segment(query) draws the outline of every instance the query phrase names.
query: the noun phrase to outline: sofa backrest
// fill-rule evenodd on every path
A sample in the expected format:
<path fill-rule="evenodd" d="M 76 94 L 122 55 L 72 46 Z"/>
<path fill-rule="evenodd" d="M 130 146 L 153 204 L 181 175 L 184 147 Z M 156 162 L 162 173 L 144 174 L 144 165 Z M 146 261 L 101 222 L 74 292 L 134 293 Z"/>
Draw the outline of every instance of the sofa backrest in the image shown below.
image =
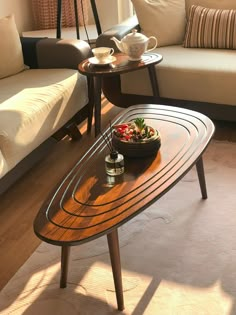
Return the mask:
<path fill-rule="evenodd" d="M 190 9 L 191 5 L 197 5 L 209 8 L 216 9 L 236 9 L 236 0 L 185 0 L 186 4 L 186 13 L 188 18 L 189 7 Z"/>

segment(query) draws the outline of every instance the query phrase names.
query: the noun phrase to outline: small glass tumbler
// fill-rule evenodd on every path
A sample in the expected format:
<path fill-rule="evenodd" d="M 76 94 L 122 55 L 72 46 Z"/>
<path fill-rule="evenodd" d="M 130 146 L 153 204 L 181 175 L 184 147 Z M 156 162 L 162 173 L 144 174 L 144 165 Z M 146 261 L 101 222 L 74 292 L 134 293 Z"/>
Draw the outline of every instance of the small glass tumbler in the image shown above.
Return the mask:
<path fill-rule="evenodd" d="M 116 151 L 112 151 L 110 154 L 105 157 L 105 165 L 106 173 L 111 176 L 115 176 L 120 175 L 124 173 L 124 156 Z"/>

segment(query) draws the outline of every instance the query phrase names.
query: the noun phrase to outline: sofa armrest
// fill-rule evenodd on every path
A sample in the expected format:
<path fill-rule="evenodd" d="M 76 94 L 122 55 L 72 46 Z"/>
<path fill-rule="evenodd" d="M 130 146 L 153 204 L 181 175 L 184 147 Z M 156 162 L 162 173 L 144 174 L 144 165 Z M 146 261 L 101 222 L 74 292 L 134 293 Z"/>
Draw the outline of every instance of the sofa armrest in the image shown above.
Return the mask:
<path fill-rule="evenodd" d="M 37 54 L 37 50 L 36 48 L 38 41 L 42 40 L 44 38 L 38 38 L 24 37 L 20 37 L 22 48 L 24 60 L 24 64 L 28 66 L 32 69 L 38 68 Z"/>
<path fill-rule="evenodd" d="M 78 69 L 78 64 L 85 59 L 92 55 L 90 47 L 88 43 L 82 40 L 72 39 L 66 40 L 68 39 L 42 38 L 38 39 L 30 38 L 21 38 L 22 45 L 23 49 L 24 59 L 24 63 L 32 68 L 61 68 Z M 30 56 L 32 60 L 29 59 L 29 55 Z"/>
<path fill-rule="evenodd" d="M 37 47 L 37 56 L 39 68 L 63 68 L 78 69 L 78 64 L 85 59 L 91 57 L 92 55 L 91 49 L 88 43 L 82 40 L 72 39 L 57 39 L 47 38 L 42 40 L 38 42 Z"/>
<path fill-rule="evenodd" d="M 103 47 L 103 46 L 107 47 L 111 47 L 115 49 L 115 51 L 119 51 L 118 50 L 115 44 L 111 39 L 113 36 L 120 40 L 121 39 L 127 34 L 131 32 L 131 30 L 135 28 L 139 30 L 140 30 L 139 23 L 136 15 L 134 15 L 121 23 L 113 26 L 113 27 L 105 31 L 100 35 L 99 36 L 96 41 L 96 46 L 99 47 Z"/>

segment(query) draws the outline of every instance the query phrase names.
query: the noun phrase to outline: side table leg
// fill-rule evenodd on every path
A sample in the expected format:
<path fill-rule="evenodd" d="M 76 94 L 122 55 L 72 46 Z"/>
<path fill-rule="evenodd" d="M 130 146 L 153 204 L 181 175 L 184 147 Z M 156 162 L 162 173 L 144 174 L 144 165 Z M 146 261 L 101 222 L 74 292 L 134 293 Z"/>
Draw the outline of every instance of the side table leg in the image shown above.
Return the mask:
<path fill-rule="evenodd" d="M 196 167 L 199 181 L 202 197 L 203 199 L 207 199 L 207 193 L 205 177 L 204 170 L 203 160 L 201 156 L 200 158 L 196 163 Z"/>
<path fill-rule="evenodd" d="M 61 249 L 61 273 L 60 284 L 60 288 L 65 288 L 67 286 L 67 282 L 68 268 L 69 262 L 70 246 L 62 246 Z"/>
<path fill-rule="evenodd" d="M 149 76 L 151 83 L 153 94 L 153 96 L 157 98 L 158 99 L 160 98 L 158 86 L 157 78 L 156 78 L 155 65 L 151 65 L 148 67 L 149 75 Z"/>
<path fill-rule="evenodd" d="M 99 75 L 98 77 L 94 77 L 94 97 L 95 115 L 95 138 L 101 131 L 101 83 L 102 79 Z"/>
<path fill-rule="evenodd" d="M 87 133 L 89 133 L 91 132 L 92 122 L 94 106 L 94 85 L 93 78 L 89 77 L 87 78 L 88 82 L 88 93 L 89 97 L 88 110 L 87 130 Z"/>
<path fill-rule="evenodd" d="M 115 287 L 118 310 L 122 311 L 124 308 L 123 292 L 122 283 L 121 269 L 120 256 L 118 233 L 117 229 L 115 229 L 115 230 L 108 234 L 107 233 L 107 237 L 109 249 L 111 263 L 113 274 L 114 283 Z"/>

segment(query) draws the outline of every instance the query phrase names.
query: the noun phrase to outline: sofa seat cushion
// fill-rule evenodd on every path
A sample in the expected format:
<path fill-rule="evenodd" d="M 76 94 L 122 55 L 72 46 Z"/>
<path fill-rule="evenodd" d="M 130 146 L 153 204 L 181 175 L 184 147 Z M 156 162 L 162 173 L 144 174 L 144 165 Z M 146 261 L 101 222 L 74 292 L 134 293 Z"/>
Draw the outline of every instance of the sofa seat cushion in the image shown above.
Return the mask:
<path fill-rule="evenodd" d="M 236 91 L 235 87 L 236 75 L 236 52 L 232 50 L 227 50 L 219 49 L 219 50 L 195 48 L 189 48 L 187 49 L 177 45 L 157 48 L 154 52 L 161 54 L 163 56 L 163 60 L 160 64 L 156 65 L 156 71 L 159 87 L 160 96 L 166 98 L 195 101 L 223 104 L 236 105 Z M 143 95 L 153 95 L 147 70 L 139 70 L 140 73 L 134 72 L 122 75 L 121 85 L 123 93 L 127 93 Z"/>
<path fill-rule="evenodd" d="M 19 162 L 61 127 L 83 107 L 88 103 L 87 86 L 86 78 L 78 73 L 78 71 L 69 69 L 34 69 L 30 70 L 26 70 L 13 76 L 0 80 L 0 150 L 0 178 L 14 167 Z"/>

